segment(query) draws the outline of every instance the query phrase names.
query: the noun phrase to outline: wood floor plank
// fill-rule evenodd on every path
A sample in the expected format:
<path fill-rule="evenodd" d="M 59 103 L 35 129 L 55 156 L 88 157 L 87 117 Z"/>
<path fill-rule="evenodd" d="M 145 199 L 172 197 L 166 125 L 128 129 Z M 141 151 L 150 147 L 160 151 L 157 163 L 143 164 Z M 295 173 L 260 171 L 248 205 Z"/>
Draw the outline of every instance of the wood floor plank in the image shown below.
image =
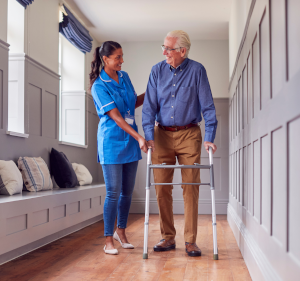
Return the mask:
<path fill-rule="evenodd" d="M 199 215 L 198 222 L 197 244 L 203 253 L 201 257 L 189 257 L 185 252 L 184 229 L 184 215 L 174 215 L 175 227 L 177 232 L 176 239 L 176 249 L 165 252 L 153 252 L 153 246 L 161 240 L 159 215 L 150 215 L 148 243 L 148 260 L 143 260 L 144 222 L 144 214 L 130 214 L 126 231 L 128 239 L 135 247 L 134 249 L 123 249 L 119 242 L 115 241 L 115 246 L 120 254 L 115 256 L 105 254 L 103 250 L 105 239 L 103 235 L 103 220 L 47 245 L 19 258 L 0 266 L 1 281 L 58 281 L 121 280 L 126 281 L 145 280 L 154 281 L 161 280 L 165 281 L 170 280 L 203 280 L 207 281 L 216 280 L 251 280 L 249 273 L 233 234 L 229 226 L 225 215 L 217 215 L 217 225 L 219 260 L 213 260 L 213 248 L 211 215 Z"/>

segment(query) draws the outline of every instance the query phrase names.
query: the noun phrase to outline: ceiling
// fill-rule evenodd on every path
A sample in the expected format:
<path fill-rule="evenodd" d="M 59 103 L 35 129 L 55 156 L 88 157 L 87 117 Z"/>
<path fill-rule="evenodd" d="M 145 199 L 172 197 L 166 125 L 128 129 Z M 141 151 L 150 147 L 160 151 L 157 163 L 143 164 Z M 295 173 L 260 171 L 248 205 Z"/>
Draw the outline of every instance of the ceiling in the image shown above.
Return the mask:
<path fill-rule="evenodd" d="M 85 25 L 96 40 L 100 42 L 111 40 L 120 42 L 145 41 L 161 41 L 170 30 L 181 29 L 187 32 L 192 40 L 217 40 L 228 39 L 228 34 L 231 0 L 132 0 L 65 0 L 66 5 L 69 6 Z"/>

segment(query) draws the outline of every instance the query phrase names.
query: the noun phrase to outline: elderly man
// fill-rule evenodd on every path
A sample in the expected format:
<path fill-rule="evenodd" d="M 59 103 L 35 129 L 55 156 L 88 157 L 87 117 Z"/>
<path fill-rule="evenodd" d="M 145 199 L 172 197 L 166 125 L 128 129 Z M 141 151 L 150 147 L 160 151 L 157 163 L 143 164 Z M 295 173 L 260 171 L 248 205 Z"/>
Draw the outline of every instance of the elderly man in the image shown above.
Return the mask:
<path fill-rule="evenodd" d="M 205 131 L 204 146 L 207 152 L 211 146 L 214 153 L 217 148 L 213 143 L 215 138 L 217 123 L 215 108 L 206 71 L 202 64 L 189 59 L 188 55 L 191 44 L 187 33 L 177 29 L 167 34 L 162 49 L 166 59 L 153 66 L 149 79 L 143 109 L 142 123 L 148 145 L 152 148 L 152 164 L 159 164 L 166 163 L 170 165 L 175 165 L 177 156 L 179 164 L 192 165 L 200 162 L 202 138 L 201 131 L 198 124 L 202 119 L 201 112 L 205 121 Z M 156 193 L 159 209 L 161 234 L 163 239 L 154 247 L 154 251 L 167 251 L 176 248 L 175 239 L 176 231 L 174 226 L 173 213 L 172 185 L 156 186 Z M 182 185 L 183 190 L 185 221 L 184 234 L 186 251 L 189 256 L 201 256 L 201 251 L 196 244 L 198 209 L 199 185 Z M 174 169 L 154 169 L 154 179 L 156 183 L 172 183 Z M 181 169 L 182 182 L 200 183 L 200 169 Z M 154 125 L 156 120 L 158 126 Z"/>

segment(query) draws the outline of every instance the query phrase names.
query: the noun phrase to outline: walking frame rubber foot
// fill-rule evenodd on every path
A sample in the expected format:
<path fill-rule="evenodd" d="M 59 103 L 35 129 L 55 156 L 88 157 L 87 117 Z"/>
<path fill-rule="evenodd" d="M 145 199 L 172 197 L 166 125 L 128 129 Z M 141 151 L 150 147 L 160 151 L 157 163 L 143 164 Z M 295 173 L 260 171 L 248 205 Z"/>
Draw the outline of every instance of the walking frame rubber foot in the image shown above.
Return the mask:
<path fill-rule="evenodd" d="M 213 260 L 218 260 L 218 254 L 213 254 Z"/>
<path fill-rule="evenodd" d="M 144 253 L 143 255 L 143 259 L 148 259 L 148 253 Z"/>

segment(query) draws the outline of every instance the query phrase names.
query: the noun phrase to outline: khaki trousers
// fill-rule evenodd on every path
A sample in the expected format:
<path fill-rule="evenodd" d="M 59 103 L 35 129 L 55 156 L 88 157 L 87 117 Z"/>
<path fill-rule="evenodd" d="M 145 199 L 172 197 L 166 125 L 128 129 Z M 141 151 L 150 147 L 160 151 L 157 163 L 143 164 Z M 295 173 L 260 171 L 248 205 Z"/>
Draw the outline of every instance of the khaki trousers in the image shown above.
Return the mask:
<path fill-rule="evenodd" d="M 163 130 L 156 126 L 154 131 L 155 151 L 152 155 L 152 164 L 163 164 L 176 165 L 176 156 L 180 165 L 194 165 L 194 163 L 200 163 L 202 139 L 201 131 L 199 127 L 192 127 L 187 129 L 174 132 Z M 160 224 L 162 238 L 167 240 L 175 238 L 176 232 L 174 225 L 173 212 L 173 202 L 172 193 L 173 185 L 168 185 L 162 186 L 158 185 L 156 188 L 156 193 L 159 210 Z M 185 242 L 194 243 L 196 242 L 197 230 L 198 208 L 199 190 L 199 185 L 182 185 L 183 190 L 185 222 L 184 233 Z M 153 169 L 155 183 L 171 183 L 173 180 L 174 169 Z M 181 169 L 182 182 L 187 182 L 200 183 L 200 169 Z"/>

